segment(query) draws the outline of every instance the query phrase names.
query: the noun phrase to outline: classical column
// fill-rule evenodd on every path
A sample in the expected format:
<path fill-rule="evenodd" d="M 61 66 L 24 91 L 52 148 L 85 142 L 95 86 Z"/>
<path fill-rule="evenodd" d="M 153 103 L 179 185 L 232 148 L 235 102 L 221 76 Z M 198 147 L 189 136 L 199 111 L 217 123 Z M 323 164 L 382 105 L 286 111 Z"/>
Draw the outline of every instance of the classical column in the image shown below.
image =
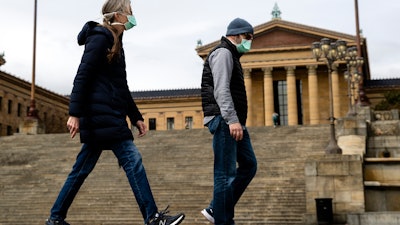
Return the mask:
<path fill-rule="evenodd" d="M 267 67 L 269 68 L 263 68 L 262 70 L 264 73 L 264 80 L 263 84 L 264 92 L 264 115 L 265 119 L 264 124 L 266 126 L 273 126 L 272 115 L 274 111 L 274 100 L 273 85 L 273 81 L 272 72 L 273 68 L 271 67 Z"/>
<path fill-rule="evenodd" d="M 338 69 L 336 64 L 333 64 L 332 67 L 332 86 L 333 98 L 334 112 L 334 116 L 335 118 L 339 118 L 341 115 L 340 99 L 339 80 Z"/>
<path fill-rule="evenodd" d="M 252 86 L 251 73 L 251 69 L 245 69 L 243 70 L 244 74 L 244 79 L 246 90 L 247 99 L 248 103 L 248 109 L 247 124 L 245 125 L 250 126 L 252 125 L 253 114 L 252 116 Z"/>
<path fill-rule="evenodd" d="M 287 72 L 287 101 L 288 107 L 288 125 L 298 125 L 298 119 L 297 102 L 296 81 L 295 70 L 296 66 L 292 66 L 290 67 L 285 67 L 285 68 Z"/>
<path fill-rule="evenodd" d="M 318 124 L 319 124 L 320 120 L 319 116 L 319 112 L 318 91 L 318 83 L 317 74 L 316 70 L 317 68 L 316 64 L 311 66 L 307 66 L 308 72 L 308 81 L 309 101 L 309 113 L 310 123 L 311 125 Z"/>

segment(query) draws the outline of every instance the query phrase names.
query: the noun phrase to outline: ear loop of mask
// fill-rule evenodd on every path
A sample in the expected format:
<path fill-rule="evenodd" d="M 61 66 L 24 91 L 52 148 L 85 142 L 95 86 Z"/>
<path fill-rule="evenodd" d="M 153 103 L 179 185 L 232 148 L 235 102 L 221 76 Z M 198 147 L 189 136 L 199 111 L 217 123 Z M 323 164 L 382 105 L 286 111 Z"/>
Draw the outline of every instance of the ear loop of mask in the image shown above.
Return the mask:
<path fill-rule="evenodd" d="M 111 19 L 113 14 L 114 16 L 114 12 L 110 12 L 112 13 L 107 13 L 103 15 L 103 19 L 106 20 L 109 25 L 113 25 L 112 24 L 110 21 L 110 17 Z"/>
<path fill-rule="evenodd" d="M 112 22 L 111 24 L 110 19 L 116 12 L 110 12 L 112 13 L 107 13 L 103 15 L 103 18 L 106 19 L 109 25 L 120 25 L 124 26 L 124 24 L 119 22 Z"/>
<path fill-rule="evenodd" d="M 125 23 L 115 22 L 110 23 L 109 21 L 110 26 L 111 25 L 121 25 L 125 27 L 125 30 L 128 30 L 135 26 L 136 26 L 136 20 L 134 16 L 133 15 L 129 15 L 127 16 L 128 18 L 128 22 L 124 24 Z M 110 13 L 104 14 L 104 18 L 105 18 L 111 14 L 117 13 L 115 12 L 112 13 Z"/>

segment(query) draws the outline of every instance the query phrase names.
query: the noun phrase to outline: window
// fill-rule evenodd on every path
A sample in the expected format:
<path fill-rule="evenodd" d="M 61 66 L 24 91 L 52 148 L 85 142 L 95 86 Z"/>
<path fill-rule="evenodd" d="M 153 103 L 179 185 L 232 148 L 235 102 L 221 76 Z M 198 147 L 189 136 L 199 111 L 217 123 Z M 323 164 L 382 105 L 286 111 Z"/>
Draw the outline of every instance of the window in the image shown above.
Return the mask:
<path fill-rule="evenodd" d="M 12 127 L 11 126 L 7 126 L 7 135 L 13 135 Z"/>
<path fill-rule="evenodd" d="M 297 98 L 298 118 L 298 123 L 299 125 L 303 124 L 303 111 L 302 94 L 302 81 L 300 80 L 296 80 L 296 84 Z"/>
<path fill-rule="evenodd" d="M 8 100 L 8 114 L 11 114 L 12 112 L 12 100 Z"/>
<path fill-rule="evenodd" d="M 278 113 L 280 117 L 280 124 L 283 125 L 287 125 L 288 123 L 288 114 L 287 95 L 287 85 L 286 81 L 278 81 L 277 85 L 278 93 L 278 99 L 279 109 Z"/>
<path fill-rule="evenodd" d="M 282 80 L 280 81 L 274 81 L 274 109 L 279 115 L 279 124 L 282 125 L 288 125 L 288 111 L 287 88 L 287 84 L 286 80 Z M 298 124 L 303 124 L 303 120 L 302 109 L 303 111 L 302 102 L 302 85 L 301 80 L 296 80 L 296 89 L 297 103 L 297 107 L 298 115 L 297 113 L 298 120 Z"/>
<path fill-rule="evenodd" d="M 174 118 L 167 118 L 167 130 L 173 130 L 174 128 Z"/>
<path fill-rule="evenodd" d="M 19 118 L 21 115 L 21 109 L 22 105 L 19 103 L 18 102 L 17 115 Z"/>
<path fill-rule="evenodd" d="M 185 117 L 185 129 L 192 129 L 193 125 L 193 118 L 191 117 Z"/>
<path fill-rule="evenodd" d="M 156 118 L 149 118 L 149 130 L 156 130 Z"/>

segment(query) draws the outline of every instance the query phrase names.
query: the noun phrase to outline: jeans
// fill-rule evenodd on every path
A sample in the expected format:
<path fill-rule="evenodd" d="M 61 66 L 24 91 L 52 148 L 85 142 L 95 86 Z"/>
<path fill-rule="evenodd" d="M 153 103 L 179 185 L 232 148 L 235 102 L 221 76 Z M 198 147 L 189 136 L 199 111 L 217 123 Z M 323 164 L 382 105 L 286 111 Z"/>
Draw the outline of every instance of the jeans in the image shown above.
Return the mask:
<path fill-rule="evenodd" d="M 213 199 L 210 205 L 214 213 L 215 225 L 234 225 L 234 207 L 255 175 L 257 168 L 257 162 L 251 143 L 249 134 L 246 128 L 243 129 L 243 139 L 237 142 L 230 134 L 229 126 L 220 115 L 217 116 L 208 123 L 209 130 L 213 135 L 214 167 L 214 186 Z"/>
<path fill-rule="evenodd" d="M 125 172 L 134 195 L 145 222 L 146 223 L 156 214 L 158 210 L 154 200 L 142 161 L 141 155 L 131 139 L 117 143 L 113 144 L 112 143 L 111 148 L 114 154 L 117 158 L 120 166 L 124 169 Z M 101 148 L 88 144 L 83 144 L 81 150 L 77 156 L 76 161 L 61 190 L 51 210 L 50 218 L 57 220 L 65 220 L 67 212 L 75 197 L 83 183 L 95 166 L 102 152 Z"/>

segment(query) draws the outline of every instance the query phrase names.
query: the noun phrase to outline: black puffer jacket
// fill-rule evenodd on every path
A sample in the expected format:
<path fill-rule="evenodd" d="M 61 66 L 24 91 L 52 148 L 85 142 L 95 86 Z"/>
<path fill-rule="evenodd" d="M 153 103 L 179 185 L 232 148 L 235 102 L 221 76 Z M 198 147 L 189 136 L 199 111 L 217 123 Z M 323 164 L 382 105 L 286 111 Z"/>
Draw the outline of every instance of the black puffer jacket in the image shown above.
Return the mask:
<path fill-rule="evenodd" d="M 109 49 L 111 49 L 113 44 L 113 38 L 112 34 L 107 28 L 100 26 L 95 22 L 87 22 L 78 36 L 78 45 L 85 45 L 85 49 L 75 78 L 70 100 L 69 115 L 80 118 L 80 137 L 82 143 L 92 143 L 106 146 L 112 143 L 133 138 L 132 133 L 127 124 L 126 117 L 127 115 L 133 125 L 139 120 L 143 120 L 142 116 L 133 100 L 127 84 L 125 66 L 125 58 L 123 48 L 119 58 L 109 63 L 106 56 Z"/>

